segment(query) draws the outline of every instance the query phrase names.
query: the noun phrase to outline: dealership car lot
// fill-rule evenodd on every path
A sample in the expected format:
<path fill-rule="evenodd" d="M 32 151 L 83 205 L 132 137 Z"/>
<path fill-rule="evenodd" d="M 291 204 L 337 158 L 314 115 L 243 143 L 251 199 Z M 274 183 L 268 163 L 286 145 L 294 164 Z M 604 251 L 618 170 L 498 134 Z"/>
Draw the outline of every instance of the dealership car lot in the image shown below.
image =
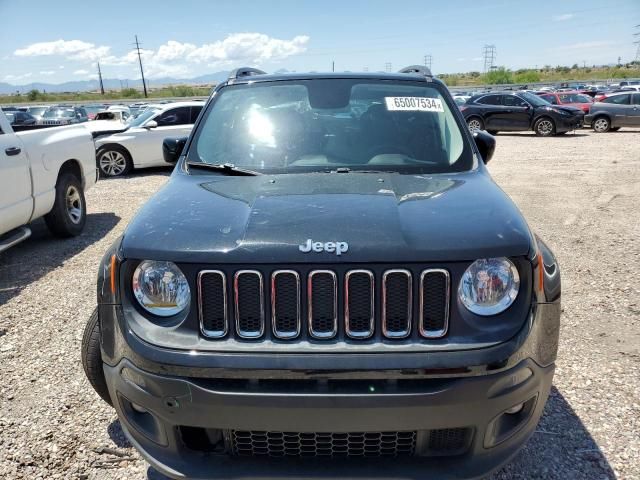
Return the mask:
<path fill-rule="evenodd" d="M 585 130 L 558 137 L 541 138 L 532 133 L 500 134 L 495 157 L 488 165 L 493 176 L 524 212 L 531 225 L 553 248 L 561 264 L 563 280 L 563 311 L 560 353 L 552 394 L 539 427 L 525 449 L 509 465 L 493 476 L 494 480 L 520 478 L 568 479 L 639 478 L 640 432 L 640 311 L 638 277 L 640 273 L 640 211 L 637 207 L 640 188 L 640 129 L 628 129 L 604 135 Z M 54 241 L 39 222 L 35 225 L 33 238 L 0 255 L 0 449 L 0 478 L 146 478 L 158 478 L 125 440 L 114 412 L 95 395 L 85 379 L 78 355 L 83 327 L 95 304 L 95 276 L 102 254 L 124 228 L 143 202 L 167 180 L 167 170 L 143 170 L 129 177 L 101 181 L 87 193 L 88 214 L 85 234 L 71 240 Z"/>

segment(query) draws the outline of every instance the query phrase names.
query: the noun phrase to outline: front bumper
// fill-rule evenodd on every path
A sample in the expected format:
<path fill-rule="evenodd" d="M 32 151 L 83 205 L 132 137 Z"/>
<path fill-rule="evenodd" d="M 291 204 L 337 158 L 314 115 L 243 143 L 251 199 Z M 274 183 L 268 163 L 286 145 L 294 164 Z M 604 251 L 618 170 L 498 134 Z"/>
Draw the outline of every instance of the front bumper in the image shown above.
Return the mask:
<path fill-rule="evenodd" d="M 100 305 L 100 315 L 104 371 L 111 396 L 126 435 L 152 466 L 170 477 L 213 479 L 346 478 L 449 479 L 480 478 L 505 463 L 521 448 L 533 431 L 542 413 L 552 383 L 559 331 L 560 303 L 535 304 L 521 332 L 512 339 L 494 347 L 468 351 L 386 355 L 206 354 L 165 349 L 149 345 L 124 326 L 121 306 Z M 454 455 L 433 455 L 417 446 L 414 457 L 392 458 L 301 459 L 233 456 L 224 452 L 232 448 L 233 431 L 290 432 L 417 432 L 418 445 L 434 431 L 465 429 L 468 442 Z M 186 436 L 194 434 L 207 438 L 220 434 L 224 441 L 213 448 L 194 448 L 193 439 Z M 503 413 L 509 408 L 524 403 L 525 407 L 511 418 Z M 464 374 L 452 370 L 462 366 L 468 367 Z M 331 387 L 334 378 L 342 387 Z M 147 410 L 140 414 L 133 404 Z"/>
<path fill-rule="evenodd" d="M 107 383 L 125 433 L 149 463 L 164 474 L 176 478 L 216 479 L 239 478 L 393 478 L 414 479 L 423 478 L 456 479 L 481 477 L 508 461 L 521 447 L 533 432 L 541 415 L 551 387 L 554 366 L 540 367 L 531 360 L 524 360 L 514 368 L 496 374 L 477 377 L 436 379 L 430 384 L 422 383 L 420 389 L 399 389 L 393 393 L 297 393 L 248 391 L 216 388 L 194 379 L 155 375 L 140 370 L 126 359 L 115 367 L 104 366 Z M 429 432 L 444 429 L 466 429 L 468 442 L 452 456 L 411 456 L 400 460 L 383 458 L 301 459 L 232 456 L 223 451 L 232 448 L 228 442 L 205 448 L 193 447 L 193 439 L 185 436 L 199 433 L 205 436 L 213 430 L 228 439 L 231 431 L 298 432 L 367 432 L 418 431 L 418 437 L 428 438 Z M 505 414 L 505 410 L 522 403 L 526 404 L 521 412 L 513 415 Z M 144 407 L 148 413 L 140 413 L 131 407 L 132 403 Z"/>
<path fill-rule="evenodd" d="M 576 115 L 578 116 L 566 117 L 568 118 L 563 117 L 558 120 L 556 124 L 556 132 L 565 132 L 577 129 L 582 128 L 585 122 L 585 115 Z"/>

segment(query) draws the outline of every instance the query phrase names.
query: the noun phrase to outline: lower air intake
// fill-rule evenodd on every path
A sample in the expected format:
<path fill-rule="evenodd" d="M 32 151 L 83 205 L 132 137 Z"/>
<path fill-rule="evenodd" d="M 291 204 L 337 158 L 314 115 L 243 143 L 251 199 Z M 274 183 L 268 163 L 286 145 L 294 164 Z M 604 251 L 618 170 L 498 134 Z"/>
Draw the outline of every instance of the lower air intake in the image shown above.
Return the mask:
<path fill-rule="evenodd" d="M 411 456 L 415 454 L 417 432 L 413 431 L 397 432 L 323 433 L 317 432 L 281 432 L 247 431 L 234 430 L 230 432 L 233 454 L 241 456 L 300 457 L 352 457 Z"/>

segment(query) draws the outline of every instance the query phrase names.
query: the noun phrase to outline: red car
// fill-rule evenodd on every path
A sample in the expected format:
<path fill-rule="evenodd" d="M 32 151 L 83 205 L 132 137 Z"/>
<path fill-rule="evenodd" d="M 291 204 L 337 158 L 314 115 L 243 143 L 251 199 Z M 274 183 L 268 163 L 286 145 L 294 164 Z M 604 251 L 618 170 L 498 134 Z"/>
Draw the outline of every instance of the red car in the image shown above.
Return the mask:
<path fill-rule="evenodd" d="M 594 101 L 594 99 L 588 95 L 575 91 L 570 91 L 566 92 L 544 92 L 538 93 L 539 96 L 554 105 L 569 105 L 580 109 L 587 113 L 589 112 L 589 108 Z"/>

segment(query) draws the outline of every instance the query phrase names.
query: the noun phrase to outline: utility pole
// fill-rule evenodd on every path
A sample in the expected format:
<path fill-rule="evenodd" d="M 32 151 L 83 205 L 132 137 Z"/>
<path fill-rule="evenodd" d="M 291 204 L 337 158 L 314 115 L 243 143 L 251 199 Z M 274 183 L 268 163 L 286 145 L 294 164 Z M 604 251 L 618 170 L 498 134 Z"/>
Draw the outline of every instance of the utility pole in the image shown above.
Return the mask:
<path fill-rule="evenodd" d="M 483 47 L 484 69 L 485 74 L 490 71 L 494 68 L 494 64 L 496 57 L 496 45 L 486 45 Z"/>
<path fill-rule="evenodd" d="M 385 65 L 385 71 L 387 72 L 391 72 L 392 70 L 392 63 L 390 62 L 386 62 Z"/>
<path fill-rule="evenodd" d="M 105 95 L 103 81 L 99 62 L 97 62 L 98 75 L 99 79 L 99 83 L 101 94 L 101 95 Z"/>
<path fill-rule="evenodd" d="M 135 35 L 135 43 L 138 57 L 142 80 L 144 93 L 145 98 L 148 98 L 148 96 L 146 84 L 143 69 L 140 48 L 138 40 L 137 35 Z"/>
<path fill-rule="evenodd" d="M 424 56 L 424 64 L 430 71 L 432 67 L 432 55 L 430 54 L 428 54 Z"/>
<path fill-rule="evenodd" d="M 335 72 L 335 61 L 332 61 L 332 72 Z"/>
<path fill-rule="evenodd" d="M 632 35 L 638 39 L 633 43 L 638 45 L 636 52 L 635 60 L 636 62 L 640 62 L 640 24 L 639 24 L 634 27 L 634 28 L 638 31 Z"/>

